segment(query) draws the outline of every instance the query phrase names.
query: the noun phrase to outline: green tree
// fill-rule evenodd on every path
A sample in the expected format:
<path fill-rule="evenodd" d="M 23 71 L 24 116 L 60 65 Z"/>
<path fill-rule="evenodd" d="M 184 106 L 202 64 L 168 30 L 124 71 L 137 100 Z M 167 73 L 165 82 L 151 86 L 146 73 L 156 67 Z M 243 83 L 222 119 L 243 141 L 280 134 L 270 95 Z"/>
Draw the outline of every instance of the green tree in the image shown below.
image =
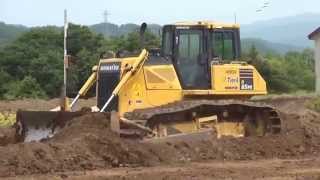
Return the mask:
<path fill-rule="evenodd" d="M 273 93 L 287 93 L 296 91 L 301 90 L 308 91 L 312 91 L 314 88 L 314 65 L 313 50 L 307 49 L 302 52 L 288 52 L 283 56 L 276 54 L 268 53 L 264 58 L 259 54 L 255 46 L 252 46 L 248 53 L 243 53 L 242 59 L 246 61 L 256 67 L 256 68 L 264 78 L 266 80 L 269 91 Z"/>
<path fill-rule="evenodd" d="M 87 26 L 83 26 L 71 24 L 69 27 L 68 36 L 68 54 L 72 56 L 73 61 L 70 66 L 68 73 L 68 91 L 70 96 L 74 96 L 89 76 L 90 76 L 92 67 L 98 64 L 100 55 L 106 49 L 110 49 L 103 45 L 106 43 L 104 38 L 101 34 L 97 34 L 91 31 Z M 100 48 L 103 47 L 105 48 Z"/>
<path fill-rule="evenodd" d="M 0 49 L 0 71 L 2 87 L 12 87 L 10 88 L 0 88 L 0 97 L 4 98 L 25 97 L 43 97 L 47 96 L 52 97 L 56 97 L 60 95 L 63 78 L 63 33 L 62 28 L 52 27 L 41 27 L 37 28 L 33 28 L 29 31 L 25 33 L 13 42 L 2 49 Z M 99 62 L 100 49 L 105 41 L 103 37 L 90 31 L 88 27 L 76 25 L 70 25 L 68 36 L 68 54 L 73 55 L 74 63 L 71 69 L 76 69 L 75 73 L 70 71 L 71 77 L 75 77 L 75 82 L 70 81 L 74 86 L 74 90 L 78 90 L 91 72 L 91 67 Z M 39 92 L 32 93 L 25 93 L 20 87 L 27 87 L 25 80 L 30 84 L 34 83 L 35 89 L 32 90 Z"/>
<path fill-rule="evenodd" d="M 135 52 L 140 50 L 142 47 L 140 40 L 140 36 L 138 32 L 134 31 L 125 35 L 117 37 L 111 37 L 107 38 L 103 46 L 103 50 L 111 50 L 115 52 L 119 51 L 124 50 L 131 52 Z M 145 37 L 144 43 L 145 47 L 143 48 L 156 48 L 160 46 L 160 41 L 159 37 L 147 30 L 144 35 Z"/>
<path fill-rule="evenodd" d="M 254 45 L 252 45 L 248 53 L 247 54 L 243 54 L 242 58 L 250 64 L 254 66 L 266 81 L 268 85 L 270 83 L 271 69 L 270 65 L 267 60 L 267 59 L 262 57 L 259 53 Z"/>
<path fill-rule="evenodd" d="M 267 82 L 268 82 L 268 86 L 270 91 L 274 93 L 285 92 L 289 92 L 294 90 L 294 86 L 290 83 L 290 78 L 287 73 L 287 65 L 284 60 L 283 58 L 272 58 L 267 60 L 270 65 L 271 73 L 270 72 L 271 75 Z"/>
<path fill-rule="evenodd" d="M 53 27 L 45 27 L 41 28 L 33 28 L 21 36 L 12 43 L 5 47 L 0 52 L 0 64 L 2 71 L 7 73 L 10 77 L 10 81 L 4 82 L 4 86 L 13 87 L 5 89 L 8 92 L 3 92 L 2 97 L 6 96 L 12 98 L 12 96 L 21 97 L 18 93 L 23 91 L 19 90 L 12 90 L 12 88 L 18 88 L 25 84 L 25 81 L 32 79 L 32 81 L 28 82 L 30 84 L 34 82 L 39 85 L 41 90 L 39 94 L 36 91 L 33 95 L 38 95 L 42 97 L 47 95 L 56 96 L 56 92 L 61 83 L 62 61 L 62 37 L 59 28 Z M 23 96 L 29 97 L 27 93 L 23 93 Z M 29 79 L 25 79 L 26 77 L 30 77 Z"/>
<path fill-rule="evenodd" d="M 11 76 L 6 72 L 2 70 L 0 70 L 0 84 L 1 82 L 0 89 L 0 98 L 4 98 L 4 95 L 7 91 L 7 83 L 11 81 Z"/>
<path fill-rule="evenodd" d="M 42 98 L 46 97 L 46 95 L 44 91 L 42 90 L 41 86 L 37 83 L 36 79 L 30 76 L 26 76 L 23 80 L 19 81 L 13 81 L 9 83 L 7 87 L 8 89 L 4 96 L 6 99 L 25 98 Z"/>

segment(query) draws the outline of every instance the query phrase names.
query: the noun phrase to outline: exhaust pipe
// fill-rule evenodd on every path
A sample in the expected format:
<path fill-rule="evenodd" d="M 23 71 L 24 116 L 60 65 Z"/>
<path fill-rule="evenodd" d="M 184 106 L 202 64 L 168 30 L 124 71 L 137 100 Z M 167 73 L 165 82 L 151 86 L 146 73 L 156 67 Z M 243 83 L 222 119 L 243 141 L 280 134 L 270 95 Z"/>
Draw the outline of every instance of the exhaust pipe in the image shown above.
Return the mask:
<path fill-rule="evenodd" d="M 145 22 L 141 24 L 140 29 L 140 43 L 141 49 L 144 49 L 145 47 L 145 32 L 147 28 L 147 24 Z"/>

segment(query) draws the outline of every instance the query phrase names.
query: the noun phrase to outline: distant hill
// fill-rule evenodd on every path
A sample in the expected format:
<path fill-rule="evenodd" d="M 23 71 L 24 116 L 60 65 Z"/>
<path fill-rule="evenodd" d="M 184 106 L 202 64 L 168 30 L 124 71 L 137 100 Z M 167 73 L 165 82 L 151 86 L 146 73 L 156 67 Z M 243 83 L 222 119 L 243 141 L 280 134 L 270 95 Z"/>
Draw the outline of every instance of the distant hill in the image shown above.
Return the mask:
<path fill-rule="evenodd" d="M 284 54 L 290 51 L 301 51 L 305 48 L 302 47 L 285 44 L 279 43 L 275 43 L 260 39 L 256 38 L 242 38 L 241 40 L 241 44 L 242 52 L 248 52 L 252 46 L 253 45 L 255 46 L 258 52 L 262 54 L 273 53 L 280 54 Z"/>
<path fill-rule="evenodd" d="M 320 26 L 320 14 L 302 14 L 300 15 L 273 19 L 264 21 L 260 21 L 250 24 L 241 26 L 241 32 L 242 38 L 257 38 L 269 41 L 274 43 L 278 43 L 301 47 L 312 47 L 312 41 L 307 39 L 307 35 L 315 29 Z"/>
<path fill-rule="evenodd" d="M 264 43 L 260 40 L 265 40 L 265 43 L 270 42 L 267 46 L 275 46 L 271 49 L 274 49 L 278 52 L 285 52 L 289 50 L 294 50 L 309 47 L 313 47 L 312 41 L 307 39 L 307 35 L 315 29 L 320 26 L 320 14 L 303 14 L 294 16 L 278 18 L 262 21 L 255 22 L 251 24 L 241 24 L 241 36 L 246 39 L 250 37 L 251 41 L 254 39 L 260 39 L 258 44 Z M 139 25 L 133 24 L 117 25 L 109 23 L 101 23 L 90 26 L 90 28 L 96 32 L 101 33 L 106 36 L 116 36 L 123 35 L 134 30 L 138 30 Z M 162 26 L 155 24 L 151 24 L 147 26 L 153 33 L 158 34 Z M 281 50 L 277 50 L 279 46 Z"/>
<path fill-rule="evenodd" d="M 297 46 L 281 43 L 276 43 L 265 40 L 259 39 L 261 38 L 243 38 L 241 43 L 242 49 L 245 52 L 249 50 L 250 49 L 252 45 L 254 45 L 260 53 L 264 54 L 269 53 L 273 53 L 284 54 L 289 51 L 299 51 L 303 49 L 305 47 L 301 46 Z M 133 31 L 137 31 L 138 30 L 140 26 L 135 24 L 127 24 L 121 25 L 119 26 L 114 24 L 108 23 L 99 23 L 101 24 L 96 24 L 89 27 L 95 32 L 100 33 L 106 36 L 119 36 L 124 35 Z M 160 30 L 161 30 L 161 26 L 156 24 L 150 24 L 149 26 L 148 24 L 148 29 L 155 34 L 159 34 Z M 243 31 L 240 32 L 243 33 Z"/>
<path fill-rule="evenodd" d="M 251 24 L 245 24 L 241 26 L 241 36 L 243 39 L 242 48 L 245 52 L 254 44 L 261 53 L 274 52 L 282 54 L 289 51 L 296 50 L 300 50 L 307 47 L 313 47 L 312 41 L 307 39 L 307 35 L 315 29 L 320 26 L 320 14 L 304 14 L 295 16 L 279 18 L 263 21 L 256 22 Z M 139 30 L 140 25 L 130 23 L 128 24 L 118 25 L 110 23 L 101 23 L 97 24 L 91 25 L 88 27 L 95 32 L 100 33 L 107 37 L 125 35 L 130 32 Z M 27 27 L 20 25 L 10 25 L 0 22 L 0 47 L 15 39 L 20 34 L 28 30 Z M 148 24 L 148 29 L 155 34 L 159 36 L 161 26 L 157 24 Z"/>
<path fill-rule="evenodd" d="M 18 36 L 22 33 L 28 30 L 28 28 L 24 26 L 20 25 L 16 25 L 6 24 L 4 22 L 0 22 L 0 47 L 5 45 L 12 41 Z"/>

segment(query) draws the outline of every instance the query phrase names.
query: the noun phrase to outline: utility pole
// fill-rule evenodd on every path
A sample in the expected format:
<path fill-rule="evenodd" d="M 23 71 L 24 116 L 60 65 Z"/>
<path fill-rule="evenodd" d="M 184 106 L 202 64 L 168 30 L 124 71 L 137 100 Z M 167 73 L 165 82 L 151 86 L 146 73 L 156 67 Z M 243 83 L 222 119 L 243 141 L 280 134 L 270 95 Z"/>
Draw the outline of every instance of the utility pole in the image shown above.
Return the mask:
<path fill-rule="evenodd" d="M 237 15 L 235 11 L 234 13 L 234 22 L 236 25 L 237 21 Z"/>
<path fill-rule="evenodd" d="M 67 95 L 67 75 L 68 63 L 67 46 L 68 24 L 67 15 L 67 11 L 65 8 L 64 13 L 64 77 L 63 86 L 62 99 L 63 99 L 61 103 L 61 110 L 63 111 L 67 110 L 68 106 Z"/>

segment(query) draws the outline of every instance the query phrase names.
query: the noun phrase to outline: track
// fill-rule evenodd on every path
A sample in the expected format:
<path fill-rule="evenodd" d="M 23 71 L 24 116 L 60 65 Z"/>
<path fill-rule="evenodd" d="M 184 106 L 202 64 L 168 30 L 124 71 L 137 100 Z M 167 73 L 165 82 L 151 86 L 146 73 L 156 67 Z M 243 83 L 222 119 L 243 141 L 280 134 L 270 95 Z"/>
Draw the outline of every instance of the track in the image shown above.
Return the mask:
<path fill-rule="evenodd" d="M 186 100 L 172 103 L 158 107 L 138 110 L 125 114 L 125 117 L 132 120 L 138 120 L 151 129 L 155 129 L 161 124 L 169 124 L 176 123 L 180 121 L 187 121 L 191 122 L 198 118 L 206 117 L 216 115 L 219 123 L 222 122 L 236 122 L 245 123 L 245 135 L 264 135 L 267 133 L 276 134 L 281 131 L 281 122 L 279 114 L 275 108 L 262 102 L 245 101 L 235 100 Z M 258 130 L 263 132 L 257 132 Z"/>

